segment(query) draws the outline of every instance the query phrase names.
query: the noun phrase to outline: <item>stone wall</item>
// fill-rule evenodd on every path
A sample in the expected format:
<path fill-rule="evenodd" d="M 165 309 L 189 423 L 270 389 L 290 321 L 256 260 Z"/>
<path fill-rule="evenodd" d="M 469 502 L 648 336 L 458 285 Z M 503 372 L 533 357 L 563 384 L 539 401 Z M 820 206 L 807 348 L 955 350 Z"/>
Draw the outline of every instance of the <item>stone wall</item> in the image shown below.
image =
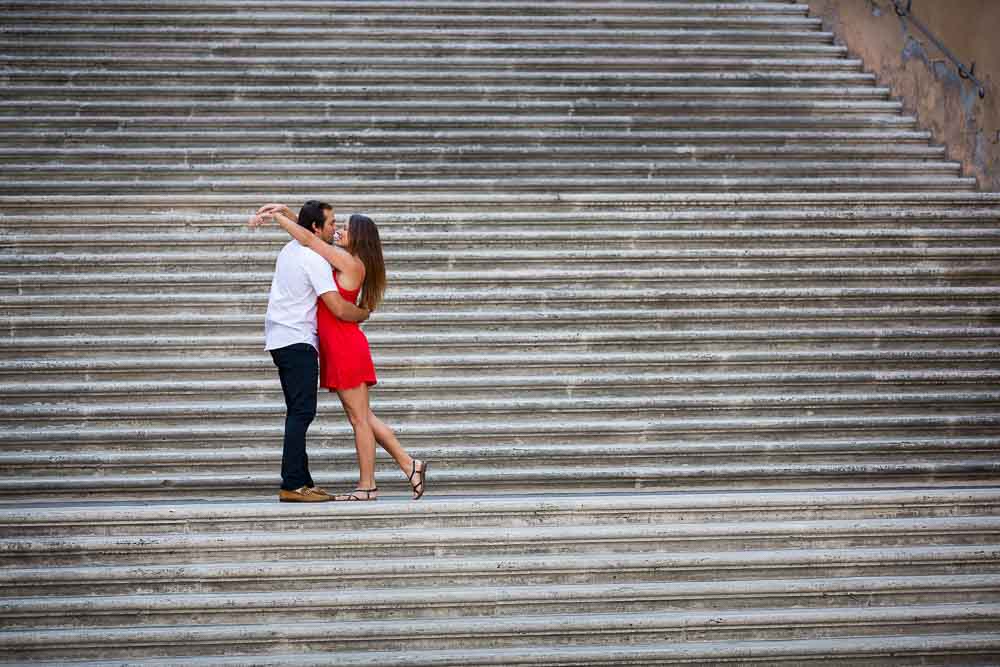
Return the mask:
<path fill-rule="evenodd" d="M 966 173 L 976 177 L 982 189 L 1000 191 L 1000 60 L 1000 48 L 997 35 L 1000 31 L 1000 0 L 913 0 L 912 13 L 967 66 L 974 60 L 976 76 L 985 84 L 986 96 L 980 100 L 974 83 L 959 77 L 956 68 L 909 20 L 896 15 L 891 0 L 808 0 L 812 15 L 823 19 L 825 28 L 834 32 L 838 40 L 849 48 L 852 54 L 863 59 L 868 70 L 876 74 L 881 84 L 890 86 L 894 95 L 904 103 L 907 112 L 916 115 L 922 127 L 934 132 L 935 140 L 947 146 L 949 156 L 962 162 Z"/>

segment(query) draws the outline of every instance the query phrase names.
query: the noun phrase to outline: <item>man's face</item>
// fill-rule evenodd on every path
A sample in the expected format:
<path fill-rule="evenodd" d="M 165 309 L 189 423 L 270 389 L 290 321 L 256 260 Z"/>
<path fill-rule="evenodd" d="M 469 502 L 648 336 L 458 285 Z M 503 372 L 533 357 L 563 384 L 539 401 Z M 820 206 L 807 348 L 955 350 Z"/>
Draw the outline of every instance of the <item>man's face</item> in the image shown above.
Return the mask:
<path fill-rule="evenodd" d="M 323 241 L 329 244 L 333 242 L 335 229 L 335 218 L 333 210 L 324 210 L 324 224 L 322 229 L 317 234 Z"/>

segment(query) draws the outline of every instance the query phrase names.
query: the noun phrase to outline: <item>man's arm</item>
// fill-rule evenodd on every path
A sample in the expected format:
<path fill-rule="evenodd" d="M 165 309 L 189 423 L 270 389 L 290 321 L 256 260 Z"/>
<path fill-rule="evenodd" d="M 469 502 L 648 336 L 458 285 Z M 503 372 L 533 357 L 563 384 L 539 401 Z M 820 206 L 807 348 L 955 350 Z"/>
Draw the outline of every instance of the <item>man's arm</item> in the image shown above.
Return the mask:
<path fill-rule="evenodd" d="M 370 314 L 368 310 L 359 307 L 347 301 L 336 291 L 334 290 L 322 293 L 320 297 L 329 310 L 339 319 L 351 322 L 362 322 L 368 319 Z"/>

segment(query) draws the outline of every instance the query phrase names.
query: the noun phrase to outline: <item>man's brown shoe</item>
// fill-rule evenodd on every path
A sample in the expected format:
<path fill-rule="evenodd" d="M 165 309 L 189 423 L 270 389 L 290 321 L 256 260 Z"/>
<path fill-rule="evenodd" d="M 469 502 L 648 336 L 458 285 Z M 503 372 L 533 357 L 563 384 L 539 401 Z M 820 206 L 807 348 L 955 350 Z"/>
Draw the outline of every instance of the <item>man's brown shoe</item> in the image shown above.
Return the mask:
<path fill-rule="evenodd" d="M 292 491 L 281 489 L 279 492 L 279 502 L 323 502 L 331 500 L 331 496 L 324 493 L 318 493 L 308 486 L 304 486 Z"/>

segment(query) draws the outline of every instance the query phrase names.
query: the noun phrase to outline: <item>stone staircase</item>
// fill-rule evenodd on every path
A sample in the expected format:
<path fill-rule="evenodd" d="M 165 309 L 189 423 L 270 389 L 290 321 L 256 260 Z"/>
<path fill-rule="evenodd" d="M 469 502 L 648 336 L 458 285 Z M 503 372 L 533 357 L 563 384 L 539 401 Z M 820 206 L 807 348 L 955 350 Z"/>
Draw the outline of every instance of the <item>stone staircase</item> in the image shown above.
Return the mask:
<path fill-rule="evenodd" d="M 798 2 L 609 1 L 163 0 L 0 2 L 0 304 L 5 331 L 0 350 L 0 664 L 159 665 L 1000 665 L 1000 194 L 983 192 Z M 245 229 L 247 214 L 267 200 L 296 205 L 313 196 L 334 202 L 339 217 L 365 211 L 380 225 L 391 279 L 385 306 L 365 325 L 380 373 L 372 404 L 415 456 L 433 461 L 425 499 L 411 503 L 404 475 L 379 451 L 380 502 L 299 507 L 276 503 L 283 407 L 276 374 L 261 341 L 267 289 L 282 232 Z M 357 481 L 353 442 L 336 398 L 322 395 L 308 450 L 316 482 L 338 490 Z"/>

